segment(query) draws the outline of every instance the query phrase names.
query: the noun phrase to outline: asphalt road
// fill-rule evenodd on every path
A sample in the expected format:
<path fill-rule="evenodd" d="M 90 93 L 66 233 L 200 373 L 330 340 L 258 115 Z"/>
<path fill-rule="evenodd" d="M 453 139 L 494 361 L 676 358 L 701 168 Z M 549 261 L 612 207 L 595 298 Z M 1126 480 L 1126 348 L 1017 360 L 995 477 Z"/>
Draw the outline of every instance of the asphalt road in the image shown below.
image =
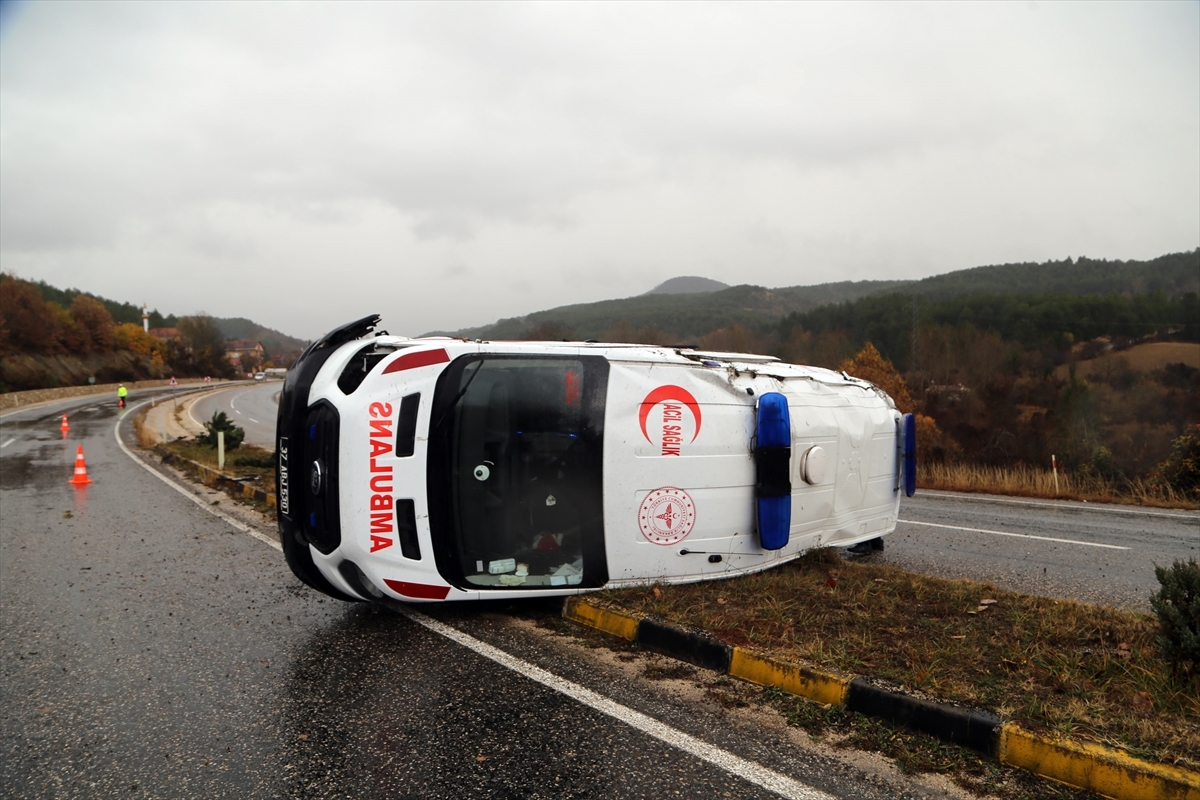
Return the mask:
<path fill-rule="evenodd" d="M 133 444 L 127 430 L 113 436 L 118 413 L 111 403 L 76 401 L 4 415 L 0 432 L 0 797 L 383 797 L 396 798 L 523 797 L 957 797 L 939 779 L 902 776 L 877 757 L 815 746 L 769 711 L 732 709 L 707 692 L 723 690 L 704 672 L 679 681 L 650 681 L 641 674 L 651 657 L 590 650 L 532 623 L 553 621 L 555 605 L 429 607 L 412 616 L 324 599 L 296 582 L 284 565 L 271 529 L 232 507 L 222 494 L 173 487 L 124 451 Z M 80 490 L 68 484 L 78 444 L 84 445 L 91 485 Z M 71 433 L 64 441 L 57 427 L 64 406 L 69 406 Z"/>
<path fill-rule="evenodd" d="M 925 574 L 982 581 L 1019 592 L 1072 599 L 1149 612 L 1149 597 L 1161 587 L 1154 575 L 1155 564 L 1167 566 L 1177 559 L 1200 558 L 1200 514 L 1193 512 L 1074 502 L 1059 502 L 937 492 L 919 492 L 915 497 L 903 500 L 896 532 L 887 538 L 884 552 L 865 557 Z"/>
<path fill-rule="evenodd" d="M 278 406 L 278 396 L 283 386 L 283 381 L 272 380 L 251 384 L 242 384 L 229 388 L 218 389 L 194 402 L 189 410 L 197 424 L 210 420 L 214 412 L 222 411 L 247 432 L 244 442 L 270 450 L 275 449 L 274 436 Z"/>

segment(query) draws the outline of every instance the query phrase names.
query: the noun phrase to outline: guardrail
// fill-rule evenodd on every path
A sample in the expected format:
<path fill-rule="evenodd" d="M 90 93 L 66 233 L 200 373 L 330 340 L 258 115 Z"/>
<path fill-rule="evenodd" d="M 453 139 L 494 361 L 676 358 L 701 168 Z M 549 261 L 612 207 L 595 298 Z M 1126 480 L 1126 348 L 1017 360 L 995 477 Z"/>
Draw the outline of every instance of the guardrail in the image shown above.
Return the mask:
<path fill-rule="evenodd" d="M 60 387 L 4 393 L 0 395 L 0 410 L 18 408 L 44 402 L 74 397 L 102 394 L 110 394 L 114 397 L 120 383 Z M 171 386 L 169 379 L 139 381 L 125 382 L 126 389 L 131 390 Z M 214 385 L 232 382 L 225 379 L 206 381 L 201 378 L 177 379 L 177 385 Z"/>

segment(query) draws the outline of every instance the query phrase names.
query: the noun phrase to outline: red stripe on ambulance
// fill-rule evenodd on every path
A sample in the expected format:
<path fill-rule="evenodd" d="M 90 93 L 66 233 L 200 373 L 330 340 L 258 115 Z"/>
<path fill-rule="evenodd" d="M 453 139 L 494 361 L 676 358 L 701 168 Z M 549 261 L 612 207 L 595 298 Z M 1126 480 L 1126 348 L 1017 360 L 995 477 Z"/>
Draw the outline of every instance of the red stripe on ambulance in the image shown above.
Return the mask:
<path fill-rule="evenodd" d="M 369 494 L 371 553 L 393 546 L 395 530 L 392 489 L 392 464 L 379 464 L 377 458 L 392 453 L 392 404 L 384 402 L 374 402 L 369 406 L 370 424 L 370 469 Z"/>
<path fill-rule="evenodd" d="M 442 349 L 426 350 L 407 353 L 396 358 L 384 368 L 381 374 L 388 374 L 400 371 L 449 362 L 449 357 L 446 350 Z"/>

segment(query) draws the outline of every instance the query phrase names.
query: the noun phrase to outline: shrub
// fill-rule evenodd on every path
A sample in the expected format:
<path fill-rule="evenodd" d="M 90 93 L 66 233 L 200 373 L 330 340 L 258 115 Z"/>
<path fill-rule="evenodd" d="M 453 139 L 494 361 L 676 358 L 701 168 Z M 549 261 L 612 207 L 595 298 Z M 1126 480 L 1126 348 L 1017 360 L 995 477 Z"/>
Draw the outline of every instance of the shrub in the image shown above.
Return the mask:
<path fill-rule="evenodd" d="M 217 432 L 224 432 L 225 450 L 230 451 L 239 447 L 245 435 L 244 429 L 234 424 L 223 411 L 214 412 L 210 421 L 204 423 L 206 432 L 197 437 L 197 443 L 215 448 L 217 444 Z"/>
<path fill-rule="evenodd" d="M 1094 449 L 1090 467 L 1093 474 L 1105 480 L 1118 480 L 1124 477 L 1111 451 L 1107 447 L 1099 446 Z"/>
<path fill-rule="evenodd" d="M 1174 674 L 1182 672 L 1186 678 L 1195 675 L 1200 667 L 1200 564 L 1192 557 L 1186 562 L 1177 559 L 1170 568 L 1155 566 L 1155 575 L 1162 587 L 1150 600 L 1152 608 L 1159 618 L 1161 630 L 1155 641 L 1166 660 L 1171 663 Z"/>
<path fill-rule="evenodd" d="M 1193 425 L 1185 434 L 1174 441 L 1172 451 L 1168 458 L 1156 467 L 1150 477 L 1151 482 L 1157 486 L 1170 489 L 1192 497 L 1200 495 L 1200 425 Z"/>

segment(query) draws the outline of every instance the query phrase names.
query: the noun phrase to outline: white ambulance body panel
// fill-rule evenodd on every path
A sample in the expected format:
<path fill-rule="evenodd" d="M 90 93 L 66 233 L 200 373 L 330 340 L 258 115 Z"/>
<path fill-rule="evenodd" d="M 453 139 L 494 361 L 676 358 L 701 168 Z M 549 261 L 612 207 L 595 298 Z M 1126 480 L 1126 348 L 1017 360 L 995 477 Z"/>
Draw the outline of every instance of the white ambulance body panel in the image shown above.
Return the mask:
<path fill-rule="evenodd" d="M 900 415 L 889 397 L 871 384 L 823 369 L 788 365 L 764 357 L 639 346 L 580 343 L 480 342 L 440 338 L 412 339 L 385 335 L 343 343 L 305 371 L 302 358 L 291 371 L 281 404 L 281 449 L 294 455 L 286 462 L 280 528 L 290 566 L 308 584 L 345 599 L 427 601 L 557 595 L 650 582 L 689 582 L 753 572 L 783 563 L 814 547 L 855 544 L 892 532 L 896 524 L 900 494 Z M 457 558 L 450 532 L 431 528 L 431 491 L 442 489 L 439 475 L 431 476 L 430 432 L 445 421 L 433 418 L 440 377 L 458 374 L 466 393 L 474 376 L 452 365 L 479 361 L 485 359 L 589 359 L 608 375 L 602 402 L 602 546 L 603 564 L 589 563 L 586 574 L 607 576 L 602 585 L 580 585 L 581 560 L 547 567 L 544 575 L 514 559 L 461 557 L 467 566 L 446 567 Z M 783 395 L 790 418 L 790 527 L 781 549 L 763 549 L 757 528 L 755 439 L 758 402 L 770 392 Z M 397 452 L 403 403 L 416 409 L 410 454 Z M 415 529 L 407 529 L 400 509 L 410 502 Z M 460 412 L 445 396 L 455 388 L 442 386 L 441 403 Z M 287 397 L 296 375 L 303 397 Z M 363 359 L 364 375 L 353 375 L 357 359 Z"/>
<path fill-rule="evenodd" d="M 605 454 L 605 518 L 610 580 L 613 586 L 648 581 L 683 582 L 755 571 L 789 560 L 814 547 L 853 544 L 894 530 L 899 505 L 897 432 L 899 415 L 888 397 L 869 385 L 823 369 L 732 361 L 716 367 L 613 362 L 610 378 Z M 786 395 L 792 423 L 792 516 L 788 546 L 778 551 L 761 548 L 755 528 L 755 466 L 753 456 L 756 398 L 770 391 Z M 664 524 L 640 513 L 644 506 L 663 506 L 650 495 L 665 488 L 681 490 L 680 502 L 693 504 L 679 520 L 681 530 L 663 530 Z M 818 484 L 808 485 L 800 474 L 801 455 L 820 445 L 829 465 Z"/>

